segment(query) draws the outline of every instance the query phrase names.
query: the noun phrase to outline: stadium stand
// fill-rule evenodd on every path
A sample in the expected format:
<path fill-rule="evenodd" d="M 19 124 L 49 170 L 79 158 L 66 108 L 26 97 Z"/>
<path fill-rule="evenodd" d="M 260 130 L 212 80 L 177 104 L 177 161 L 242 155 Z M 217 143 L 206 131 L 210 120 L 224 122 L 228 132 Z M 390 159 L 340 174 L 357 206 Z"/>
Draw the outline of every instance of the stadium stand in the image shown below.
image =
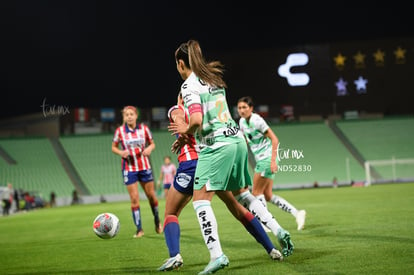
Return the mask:
<path fill-rule="evenodd" d="M 362 183 L 365 179 L 365 172 L 363 164 L 365 160 L 414 158 L 414 118 L 410 118 L 337 121 L 330 124 L 326 122 L 318 122 L 275 124 L 270 126 L 280 139 L 279 156 L 279 169 L 275 181 L 275 188 L 291 188 L 312 187 L 315 182 L 320 186 L 330 186 L 335 177 L 340 185 L 348 185 L 353 181 Z M 46 198 L 54 190 L 58 198 L 65 197 L 70 198 L 73 190 L 82 190 L 81 195 L 94 196 L 97 201 L 101 195 L 106 196 L 116 194 L 126 196 L 126 191 L 122 182 L 120 157 L 111 152 L 112 134 L 62 136 L 55 139 L 26 137 L 0 139 L 0 179 L 1 185 L 11 181 L 15 187 L 42 194 Z M 169 150 L 175 138 L 167 130 L 156 130 L 152 132 L 156 146 L 150 158 L 155 180 L 157 182 L 164 156 L 170 155 L 174 164 L 178 165 L 176 156 Z M 381 178 L 390 178 L 390 167 L 377 167 Z M 403 169 L 398 168 L 399 175 L 413 176 L 413 170 L 411 165 Z M 249 173 L 253 174 L 254 160 L 250 159 Z"/>
<path fill-rule="evenodd" d="M 279 149 L 279 169 L 275 181 L 276 187 L 287 186 L 291 185 L 295 186 L 299 185 L 310 186 L 317 182 L 319 186 L 331 184 L 334 177 L 336 177 L 339 183 L 349 183 L 353 180 L 364 180 L 364 169 L 341 142 L 327 125 L 323 122 L 273 125 L 271 127 L 279 139 L 280 144 Z"/>
<path fill-rule="evenodd" d="M 8 138 L 6 139 L 0 139 L 0 147 L 16 162 L 11 164 L 2 159 L 0 162 L 0 183 L 11 182 L 16 187 L 30 192 L 34 192 L 42 197 L 47 198 L 52 190 L 59 196 L 69 196 L 73 190 L 73 186 L 69 178 L 65 172 L 51 145 L 50 141 L 46 138 Z"/>
<path fill-rule="evenodd" d="M 111 150 L 112 135 L 104 134 L 106 135 L 94 135 L 68 136 L 60 137 L 60 141 L 63 147 L 76 170 L 91 195 L 96 195 L 117 194 L 125 192 L 124 187 L 122 184 L 122 177 L 120 173 L 121 167 L 120 160 Z"/>
<path fill-rule="evenodd" d="M 393 118 L 366 120 L 340 121 L 336 123 L 338 127 L 364 158 L 364 160 L 389 160 L 393 158 L 398 159 L 414 159 L 414 117 L 404 117 L 402 118 Z M 414 167 L 411 163 L 410 165 L 398 165 L 397 170 L 398 176 L 402 178 L 414 178 Z M 374 167 L 379 174 L 380 179 L 392 179 L 393 175 L 392 166 Z"/>
<path fill-rule="evenodd" d="M 94 135 L 72 136 L 61 137 L 60 141 L 68 156 L 84 184 L 92 195 L 125 194 L 126 190 L 122 183 L 121 166 L 121 159 L 111 151 L 111 146 L 113 135 L 109 134 L 103 135 Z M 155 181 L 158 179 L 159 169 L 163 161 L 164 155 L 171 154 L 173 160 L 176 164 L 176 159 L 170 151 L 170 147 L 174 139 L 168 131 L 154 131 L 153 136 L 156 147 L 151 156 L 151 164 L 153 169 Z"/>

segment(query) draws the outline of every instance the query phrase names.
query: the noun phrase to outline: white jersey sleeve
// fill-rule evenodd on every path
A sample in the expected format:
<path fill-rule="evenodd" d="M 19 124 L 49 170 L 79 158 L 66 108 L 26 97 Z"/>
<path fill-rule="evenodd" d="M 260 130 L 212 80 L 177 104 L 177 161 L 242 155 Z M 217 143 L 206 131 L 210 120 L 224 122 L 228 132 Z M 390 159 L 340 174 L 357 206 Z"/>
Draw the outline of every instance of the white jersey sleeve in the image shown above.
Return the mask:
<path fill-rule="evenodd" d="M 252 121 L 256 127 L 256 129 L 260 131 L 263 135 L 269 128 L 269 127 L 266 121 L 260 115 L 256 113 L 252 113 L 251 118 Z"/>

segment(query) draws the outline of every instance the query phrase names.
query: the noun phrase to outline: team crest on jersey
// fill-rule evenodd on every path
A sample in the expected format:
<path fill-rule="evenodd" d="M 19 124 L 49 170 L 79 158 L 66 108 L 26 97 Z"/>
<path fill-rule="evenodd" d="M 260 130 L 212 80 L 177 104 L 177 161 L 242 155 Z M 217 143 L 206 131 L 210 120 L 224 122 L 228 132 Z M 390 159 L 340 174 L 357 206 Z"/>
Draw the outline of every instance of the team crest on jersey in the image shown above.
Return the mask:
<path fill-rule="evenodd" d="M 176 180 L 178 184 L 179 185 L 184 188 L 188 187 L 189 184 L 191 180 L 191 176 L 185 173 L 179 173 L 176 178 Z"/>

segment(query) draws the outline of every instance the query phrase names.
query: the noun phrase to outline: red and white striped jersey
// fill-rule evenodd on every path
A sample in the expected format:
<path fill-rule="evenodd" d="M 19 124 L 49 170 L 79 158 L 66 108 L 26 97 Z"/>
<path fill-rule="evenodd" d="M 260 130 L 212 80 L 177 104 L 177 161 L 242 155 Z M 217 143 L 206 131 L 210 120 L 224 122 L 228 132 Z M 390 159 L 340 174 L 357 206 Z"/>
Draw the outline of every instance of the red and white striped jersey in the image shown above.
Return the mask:
<path fill-rule="evenodd" d="M 174 182 L 174 177 L 176 173 L 176 166 L 172 163 L 168 164 L 163 164 L 161 167 L 161 171 L 163 175 L 163 183 L 165 184 L 169 184 Z"/>
<path fill-rule="evenodd" d="M 114 135 L 113 140 L 116 145 L 121 144 L 123 150 L 127 149 L 130 154 L 128 158 L 122 158 L 122 170 L 133 172 L 139 172 L 137 171 L 147 170 L 151 168 L 149 159 L 147 156 L 143 156 L 141 153 L 150 142 L 153 138 L 150 129 L 144 123 L 139 123 L 133 131 L 129 129 L 126 123 L 125 124 L 117 128 Z"/>
<path fill-rule="evenodd" d="M 193 135 L 188 135 L 190 136 L 191 144 L 187 144 L 181 148 L 181 150 L 178 156 L 178 162 L 193 160 L 197 160 L 198 158 L 198 153 L 199 151 L 198 146 L 195 139 Z M 169 109 L 168 113 L 168 117 L 171 123 L 173 120 L 171 116 L 172 111 L 177 109 L 181 109 L 184 112 L 185 116 L 185 122 L 189 124 L 189 114 L 185 107 L 181 105 L 174 105 Z"/>

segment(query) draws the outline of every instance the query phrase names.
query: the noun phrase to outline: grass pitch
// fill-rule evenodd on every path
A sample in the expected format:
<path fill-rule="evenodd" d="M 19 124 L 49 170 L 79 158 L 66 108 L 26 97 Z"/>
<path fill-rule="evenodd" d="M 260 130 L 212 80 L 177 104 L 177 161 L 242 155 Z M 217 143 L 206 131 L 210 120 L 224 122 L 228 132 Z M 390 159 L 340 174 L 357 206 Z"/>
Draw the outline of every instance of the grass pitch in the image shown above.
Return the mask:
<path fill-rule="evenodd" d="M 297 190 L 285 190 L 276 192 L 299 208 L 307 210 L 307 222 L 303 231 L 297 231 L 294 217 L 270 204 L 267 206 L 281 225 L 290 232 L 295 248 L 293 255 L 280 262 L 272 261 L 263 249 L 231 215 L 217 196 L 213 200 L 213 206 L 219 225 L 219 232 L 223 250 L 230 259 L 230 265 L 216 274 L 411 274 L 414 269 L 414 183 L 394 184 L 365 187 L 320 188 Z M 129 202 L 108 203 L 41 209 L 0 218 L 0 274 L 159 274 L 158 268 L 168 256 L 168 252 L 163 235 L 156 235 L 151 211 L 147 201 L 141 201 L 144 235 L 140 240 L 131 238 L 135 231 L 131 216 Z M 181 228 L 181 253 L 184 259 L 184 265 L 172 274 L 196 274 L 202 270 L 209 261 L 209 254 L 203 241 L 191 202 L 184 210 L 179 219 Z M 108 240 L 99 239 L 93 232 L 92 225 L 95 216 L 102 212 L 112 212 L 120 218 L 121 224 L 120 232 L 115 238 Z M 164 211 L 165 200 L 160 200 L 160 214 Z M 278 246 L 276 238 L 268 233 L 274 243 Z"/>

